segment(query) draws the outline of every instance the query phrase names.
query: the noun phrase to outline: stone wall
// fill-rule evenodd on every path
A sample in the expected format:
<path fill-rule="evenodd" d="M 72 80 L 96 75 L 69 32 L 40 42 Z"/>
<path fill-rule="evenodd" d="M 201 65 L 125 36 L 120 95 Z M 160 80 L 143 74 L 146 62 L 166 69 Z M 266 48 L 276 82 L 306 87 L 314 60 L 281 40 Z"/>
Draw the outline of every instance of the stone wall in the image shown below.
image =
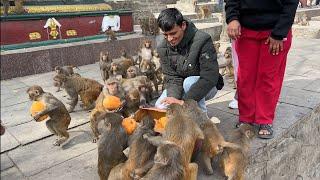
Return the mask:
<path fill-rule="evenodd" d="M 282 137 L 278 139 L 274 142 L 269 144 L 265 147 L 261 148 L 257 155 L 252 156 L 246 179 L 251 180 L 293 180 L 311 180 L 320 179 L 320 143 L 319 139 L 320 135 L 320 104 L 313 111 L 284 132 Z"/>
<path fill-rule="evenodd" d="M 99 61 L 99 54 L 101 50 L 108 50 L 113 58 L 120 57 L 120 49 L 122 48 L 126 49 L 129 55 L 136 55 L 141 43 L 146 37 L 142 36 L 137 36 L 125 39 L 121 39 L 113 42 L 102 40 L 95 40 L 72 43 L 39 47 L 9 51 L 5 52 L 1 52 L 1 80 L 41 73 L 48 72 L 52 71 L 56 65 L 62 66 L 65 65 L 74 65 L 78 66 L 95 63 L 95 62 Z M 155 37 L 149 37 L 147 38 L 154 41 Z"/>

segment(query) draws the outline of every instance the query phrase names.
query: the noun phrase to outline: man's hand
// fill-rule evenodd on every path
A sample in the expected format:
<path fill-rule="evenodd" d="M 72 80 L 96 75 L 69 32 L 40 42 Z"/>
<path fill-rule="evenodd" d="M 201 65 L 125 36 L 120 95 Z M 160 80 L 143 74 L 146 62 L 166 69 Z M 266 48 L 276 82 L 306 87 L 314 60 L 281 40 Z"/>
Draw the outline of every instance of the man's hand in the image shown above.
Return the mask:
<path fill-rule="evenodd" d="M 265 44 L 269 44 L 269 53 L 271 53 L 273 55 L 278 55 L 280 51 L 283 51 L 283 41 L 281 40 L 276 40 L 271 37 L 267 37 L 269 38 L 266 40 Z"/>
<path fill-rule="evenodd" d="M 169 105 L 174 103 L 178 104 L 183 105 L 184 101 L 183 100 L 179 100 L 173 97 L 168 97 L 164 98 L 161 102 L 162 104 Z"/>
<path fill-rule="evenodd" d="M 228 35 L 231 39 L 235 40 L 239 38 L 241 34 L 241 26 L 238 20 L 234 20 L 230 22 L 229 23 L 227 27 L 227 31 Z"/>

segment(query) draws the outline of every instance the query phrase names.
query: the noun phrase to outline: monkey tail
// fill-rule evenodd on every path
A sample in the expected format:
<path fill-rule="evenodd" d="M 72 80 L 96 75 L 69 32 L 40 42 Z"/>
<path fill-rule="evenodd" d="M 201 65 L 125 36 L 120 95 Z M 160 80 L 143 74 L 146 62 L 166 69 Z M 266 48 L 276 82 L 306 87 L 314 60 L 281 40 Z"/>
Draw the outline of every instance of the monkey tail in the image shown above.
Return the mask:
<path fill-rule="evenodd" d="M 224 147 L 230 148 L 233 149 L 241 149 L 241 146 L 237 144 L 229 142 L 223 141 L 225 142 L 222 142 L 221 146 Z"/>

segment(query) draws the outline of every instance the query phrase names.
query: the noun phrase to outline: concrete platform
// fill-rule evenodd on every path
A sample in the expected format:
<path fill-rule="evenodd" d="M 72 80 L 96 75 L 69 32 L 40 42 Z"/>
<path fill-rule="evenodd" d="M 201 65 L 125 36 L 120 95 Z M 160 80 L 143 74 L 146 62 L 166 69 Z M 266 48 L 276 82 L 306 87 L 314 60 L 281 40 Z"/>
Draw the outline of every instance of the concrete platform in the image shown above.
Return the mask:
<path fill-rule="evenodd" d="M 76 112 L 72 113 L 72 122 L 69 130 L 71 139 L 62 147 L 54 147 L 52 143 L 55 137 L 46 129 L 44 122 L 36 123 L 31 120 L 28 111 L 30 104 L 25 91 L 28 86 L 35 84 L 43 86 L 44 90 L 51 92 L 65 103 L 66 95 L 63 91 L 58 93 L 54 92 L 55 88 L 52 85 L 53 72 L 44 73 L 1 81 L 1 119 L 6 127 L 6 134 L 1 137 L 1 180 L 16 180 L 39 179 L 43 180 L 64 179 L 68 180 L 77 179 L 99 179 L 97 172 L 97 145 L 92 143 L 90 136 L 91 131 L 88 122 L 88 113 L 77 107 Z M 267 179 L 274 180 L 287 180 L 296 179 L 313 180 L 320 179 L 320 71 L 320 40 L 304 39 L 294 39 L 292 48 L 289 54 L 283 88 L 276 112 L 276 117 L 274 122 L 275 138 L 271 140 L 254 139 L 250 153 L 250 163 L 246 173 L 246 180 L 263 180 Z M 234 127 L 238 117 L 238 111 L 226 108 L 228 104 L 234 95 L 234 89 L 227 82 L 225 87 L 219 92 L 213 100 L 207 101 L 209 109 L 209 116 L 217 116 L 222 122 L 217 126 L 228 140 L 230 130 Z M 82 76 L 102 81 L 98 70 L 98 64 L 94 63 L 89 65 L 81 66 L 78 71 Z M 216 173 L 212 176 L 208 176 L 203 173 L 202 166 L 200 166 L 198 180 L 215 179 L 223 179 L 221 172 L 215 159 L 213 163 Z"/>

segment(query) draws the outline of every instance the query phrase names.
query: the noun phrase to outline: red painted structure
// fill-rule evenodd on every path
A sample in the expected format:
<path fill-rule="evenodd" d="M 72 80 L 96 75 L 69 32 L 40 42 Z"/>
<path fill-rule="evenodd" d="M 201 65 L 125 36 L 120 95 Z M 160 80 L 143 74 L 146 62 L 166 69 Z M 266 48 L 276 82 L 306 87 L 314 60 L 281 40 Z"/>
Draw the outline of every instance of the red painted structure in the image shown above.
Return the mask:
<path fill-rule="evenodd" d="M 1 37 L 0 44 L 3 45 L 17 44 L 29 42 L 34 42 L 45 41 L 53 38 L 48 35 L 47 29 L 44 26 L 48 18 L 52 18 L 53 17 L 62 25 L 60 29 L 61 33 L 61 39 L 75 38 L 80 37 L 99 35 L 101 30 L 101 26 L 103 17 L 107 14 L 120 16 L 120 32 L 133 32 L 133 20 L 131 11 L 105 11 L 101 12 L 89 12 L 50 14 L 28 15 L 20 15 L 6 16 L 8 17 L 1 16 Z M 41 39 L 30 40 L 29 34 L 33 32 L 37 32 L 41 35 Z M 78 34 L 74 36 L 67 36 L 67 30 L 75 30 Z"/>

